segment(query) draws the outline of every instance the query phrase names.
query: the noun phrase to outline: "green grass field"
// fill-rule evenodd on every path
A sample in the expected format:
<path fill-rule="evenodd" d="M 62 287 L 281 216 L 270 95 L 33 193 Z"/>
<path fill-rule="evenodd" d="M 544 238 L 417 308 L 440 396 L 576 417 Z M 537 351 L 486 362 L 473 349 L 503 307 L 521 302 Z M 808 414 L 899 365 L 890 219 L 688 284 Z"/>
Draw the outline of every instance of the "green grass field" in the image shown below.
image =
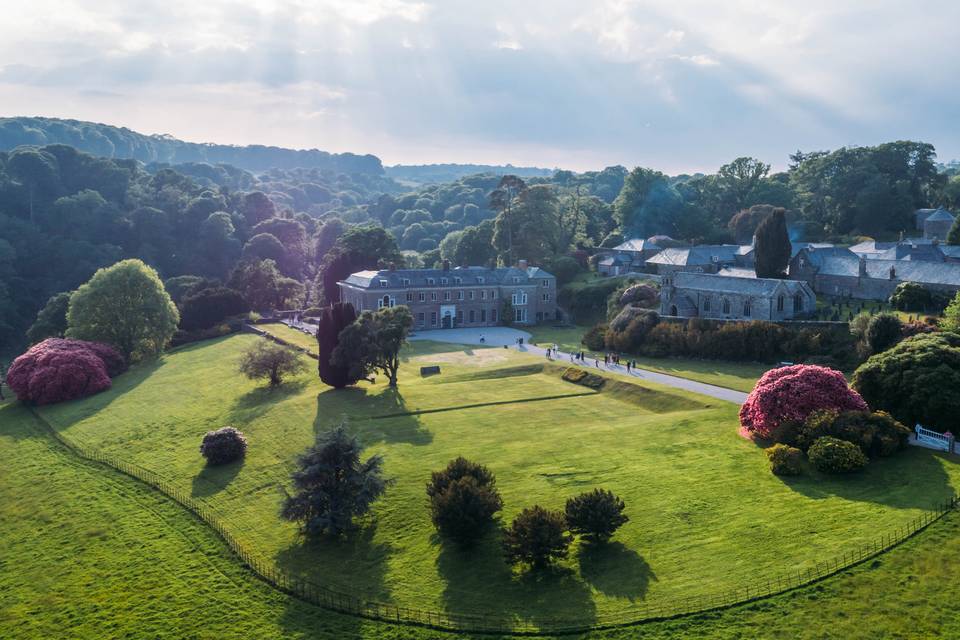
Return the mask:
<path fill-rule="evenodd" d="M 243 543 L 287 570 L 371 598 L 405 606 L 466 612 L 490 612 L 533 625 L 556 618 L 601 619 L 641 604 L 716 593 L 775 573 L 806 568 L 843 553 L 910 519 L 953 493 L 960 477 L 956 463 L 916 448 L 873 465 L 861 476 L 833 479 L 806 476 L 786 482 L 769 474 L 761 450 L 736 434 L 736 407 L 659 388 L 612 385 L 616 391 L 597 393 L 564 382 L 544 360 L 500 349 L 450 351 L 451 345 L 418 344 L 409 354 L 396 393 L 381 384 L 340 391 L 325 388 L 311 371 L 272 392 L 240 377 L 235 370 L 239 355 L 256 337 L 241 335 L 184 347 L 118 378 L 112 390 L 85 400 L 46 408 L 41 413 L 66 437 L 116 455 L 162 474 L 213 509 Z M 601 485 L 625 497 L 631 520 L 602 552 L 579 547 L 554 571 L 535 577 L 512 571 L 502 562 L 495 534 L 469 554 L 440 543 L 429 522 L 423 489 L 430 472 L 460 454 L 490 465 L 505 499 L 504 523 L 523 507 L 536 503 L 558 509 L 569 495 Z M 371 452 L 385 455 L 387 473 L 397 480 L 362 531 L 348 540 L 302 543 L 294 527 L 276 517 L 295 456 L 343 415 Z M 246 432 L 251 445 L 244 464 L 207 471 L 196 449 L 205 430 L 231 424 Z M 418 365 L 441 364 L 443 375 L 420 379 Z"/>
<path fill-rule="evenodd" d="M 630 355 L 630 359 L 636 361 L 639 367 L 654 371 L 749 393 L 759 379 L 771 366 L 760 363 L 743 363 L 724 361 L 675 358 L 655 358 Z M 583 335 L 589 328 L 584 326 L 554 327 L 540 325 L 530 328 L 532 336 L 531 341 L 537 344 L 557 344 L 565 352 L 584 350 L 589 353 L 580 342 Z"/>
<path fill-rule="evenodd" d="M 70 638 L 206 638 L 224 640 L 254 638 L 426 640 L 454 639 L 466 636 L 368 621 L 323 611 L 279 593 L 246 571 L 211 530 L 163 495 L 103 466 L 83 462 L 55 442 L 27 410 L 15 405 L 0 406 L 0 568 L 0 637 L 23 639 Z M 960 552 L 960 514 L 953 514 L 893 551 L 830 580 L 767 600 L 719 612 L 581 636 L 595 640 L 625 640 L 629 638 L 911 638 L 954 637 L 960 634 L 960 622 L 953 606 L 960 596 L 953 558 Z"/>
<path fill-rule="evenodd" d="M 313 353 L 317 353 L 318 349 L 317 341 L 315 337 L 281 323 L 268 323 L 257 325 L 257 328 L 273 335 L 291 344 L 304 348 Z"/>

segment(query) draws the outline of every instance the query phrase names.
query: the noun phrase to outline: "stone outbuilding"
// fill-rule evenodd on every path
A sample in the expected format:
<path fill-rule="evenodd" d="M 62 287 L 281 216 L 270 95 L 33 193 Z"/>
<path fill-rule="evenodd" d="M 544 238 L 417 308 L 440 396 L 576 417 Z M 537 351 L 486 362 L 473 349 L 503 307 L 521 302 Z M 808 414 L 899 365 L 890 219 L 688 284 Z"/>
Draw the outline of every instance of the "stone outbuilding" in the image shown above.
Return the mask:
<path fill-rule="evenodd" d="M 661 289 L 661 315 L 688 318 L 698 317 L 715 319 L 780 321 L 807 317 L 815 311 L 816 295 L 808 284 L 802 281 L 761 278 L 748 278 L 700 273 L 678 272 L 664 278 Z"/>

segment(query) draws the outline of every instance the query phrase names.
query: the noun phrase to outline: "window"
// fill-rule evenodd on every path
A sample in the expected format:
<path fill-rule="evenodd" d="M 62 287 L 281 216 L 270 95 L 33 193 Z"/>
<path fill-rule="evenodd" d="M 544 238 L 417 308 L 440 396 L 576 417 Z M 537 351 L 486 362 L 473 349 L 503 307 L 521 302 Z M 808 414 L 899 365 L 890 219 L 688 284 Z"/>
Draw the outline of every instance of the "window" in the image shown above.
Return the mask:
<path fill-rule="evenodd" d="M 480 312 L 480 321 L 484 323 L 486 322 L 486 309 L 481 309 Z"/>
<path fill-rule="evenodd" d="M 427 284 L 430 285 L 434 285 L 435 283 L 435 279 L 433 278 L 427 278 Z"/>
<path fill-rule="evenodd" d="M 516 292 L 512 294 L 512 303 L 514 306 L 527 305 L 527 293 Z"/>
<path fill-rule="evenodd" d="M 436 326 L 437 324 L 437 312 L 431 312 L 431 326 Z"/>
<path fill-rule="evenodd" d="M 458 292 L 457 299 L 459 300 L 463 300 L 464 298 L 464 294 L 463 290 L 459 290 Z"/>
<path fill-rule="evenodd" d="M 703 303 L 703 310 L 706 312 L 710 311 L 711 305 L 711 301 L 709 296 L 708 296 L 704 298 Z"/>
<path fill-rule="evenodd" d="M 547 288 L 549 287 L 549 281 L 548 279 L 544 279 L 543 281 L 542 279 L 542 287 Z"/>
<path fill-rule="evenodd" d="M 475 312 L 472 308 L 469 312 L 469 322 L 471 323 L 475 322 Z"/>
<path fill-rule="evenodd" d="M 481 300 L 486 300 L 487 296 L 487 291 L 485 290 L 481 290 L 480 294 L 481 296 Z"/>
<path fill-rule="evenodd" d="M 477 283 L 482 284 L 484 283 L 484 277 L 480 276 L 478 276 L 477 279 Z"/>
<path fill-rule="evenodd" d="M 381 279 L 379 282 L 381 288 L 386 288 L 388 285 L 388 281 L 386 280 Z"/>
<path fill-rule="evenodd" d="M 784 298 L 782 295 L 777 298 L 777 311 L 783 312 L 784 308 Z"/>
<path fill-rule="evenodd" d="M 414 298 L 413 297 L 413 293 L 411 292 L 407 292 L 405 297 L 407 302 L 412 302 Z"/>
<path fill-rule="evenodd" d="M 520 278 L 516 276 L 515 275 L 512 279 L 513 283 L 515 283 L 515 284 L 520 282 Z"/>
<path fill-rule="evenodd" d="M 457 314 L 457 322 L 458 326 L 463 324 L 463 311 L 458 309 Z"/>
<path fill-rule="evenodd" d="M 496 299 L 497 297 L 497 291 L 495 290 L 491 290 L 490 293 L 490 298 L 492 299 Z"/>
<path fill-rule="evenodd" d="M 454 279 L 454 283 L 458 285 L 462 284 L 462 278 L 460 277 L 455 277 Z"/>
<path fill-rule="evenodd" d="M 438 293 L 436 292 L 431 292 L 431 300 L 435 302 L 438 301 Z"/>
<path fill-rule="evenodd" d="M 401 278 L 401 282 L 403 286 L 409 286 L 411 282 L 409 278 Z"/>
<path fill-rule="evenodd" d="M 794 312 L 797 313 L 801 312 L 803 309 L 803 297 L 799 294 L 794 295 Z"/>
<path fill-rule="evenodd" d="M 475 292 L 472 290 L 471 289 L 468 293 L 469 300 L 473 300 L 475 296 Z"/>
<path fill-rule="evenodd" d="M 382 298 L 378 299 L 378 308 L 380 309 L 395 306 L 395 299 L 390 297 L 389 295 L 384 295 Z"/>
<path fill-rule="evenodd" d="M 514 316 L 515 316 L 514 320 L 517 322 L 526 322 L 527 309 L 514 309 Z"/>
<path fill-rule="evenodd" d="M 731 305 L 729 300 L 725 298 L 722 301 L 722 312 L 725 314 L 729 314 L 731 311 Z"/>
<path fill-rule="evenodd" d="M 497 322 L 497 311 L 498 310 L 495 309 L 491 310 L 491 318 L 492 322 Z"/>
<path fill-rule="evenodd" d="M 424 325 L 425 321 L 425 316 L 424 312 L 419 312 L 417 316 L 418 322 L 420 326 Z"/>
<path fill-rule="evenodd" d="M 448 284 L 448 278 L 444 278 L 446 277 L 440 279 L 440 281 L 441 285 L 445 285 Z"/>
<path fill-rule="evenodd" d="M 752 313 L 751 301 L 748 300 L 743 303 L 743 316 L 750 317 Z"/>
<path fill-rule="evenodd" d="M 550 300 L 550 294 L 548 293 L 543 293 L 542 296 L 542 301 L 545 302 L 549 302 Z"/>
<path fill-rule="evenodd" d="M 419 302 L 425 302 L 425 293 L 423 292 L 419 292 L 418 296 Z"/>
<path fill-rule="evenodd" d="M 444 294 L 444 299 L 445 301 L 449 301 L 451 298 L 451 293 L 448 291 L 444 291 L 443 296 Z"/>

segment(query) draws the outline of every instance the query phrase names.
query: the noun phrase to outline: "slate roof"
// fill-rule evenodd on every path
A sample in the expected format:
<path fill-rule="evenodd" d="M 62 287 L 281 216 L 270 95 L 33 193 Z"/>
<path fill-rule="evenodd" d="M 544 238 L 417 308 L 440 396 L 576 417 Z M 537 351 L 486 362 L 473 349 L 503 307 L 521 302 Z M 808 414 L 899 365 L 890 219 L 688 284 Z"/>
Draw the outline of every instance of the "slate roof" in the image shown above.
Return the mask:
<path fill-rule="evenodd" d="M 951 222 L 955 220 L 955 216 L 941 207 L 935 211 L 925 218 L 925 222 L 930 221 L 951 221 Z"/>
<path fill-rule="evenodd" d="M 915 243 L 901 242 L 885 251 L 875 255 L 876 258 L 890 260 L 919 260 L 935 262 L 944 262 L 944 255 L 939 246 L 931 243 Z M 872 257 L 870 254 L 865 257 Z"/>
<path fill-rule="evenodd" d="M 734 263 L 734 257 L 739 249 L 739 245 L 704 245 L 687 248 L 668 248 L 647 259 L 647 263 L 667 265 L 685 266 L 698 265 L 707 265 L 715 263 Z"/>
<path fill-rule="evenodd" d="M 880 242 L 873 240 L 868 240 L 849 247 L 850 251 L 856 254 L 880 254 L 896 246 L 897 242 Z"/>
<path fill-rule="evenodd" d="M 633 252 L 640 252 L 660 249 L 659 246 L 649 240 L 639 239 L 636 238 L 628 240 L 613 248 L 612 251 Z"/>
<path fill-rule="evenodd" d="M 527 284 L 529 280 L 540 278 L 553 278 L 551 274 L 538 267 L 528 267 L 525 271 L 515 267 L 493 269 L 484 267 L 459 267 L 452 269 L 424 269 L 372 270 L 356 272 L 340 282 L 365 289 L 386 289 L 412 287 L 422 288 L 435 286 L 440 287 L 457 286 L 455 278 L 462 278 L 462 286 L 477 285 L 498 285 Z M 380 286 L 381 280 L 387 280 L 387 287 Z M 441 284 L 441 278 L 448 278 L 447 284 Z M 514 283 L 513 278 L 520 278 L 519 282 Z M 427 282 L 430 278 L 434 281 L 432 285 Z M 403 279 L 409 280 L 409 284 L 404 284 Z"/>
<path fill-rule="evenodd" d="M 771 297 L 779 290 L 784 288 L 789 295 L 802 291 L 813 297 L 814 293 L 805 282 L 793 280 L 786 280 L 763 278 L 749 278 L 710 274 L 679 272 L 673 275 L 673 285 L 679 289 L 689 289 L 717 293 L 725 293 L 746 295 L 762 297 Z"/>
<path fill-rule="evenodd" d="M 895 281 L 909 281 L 924 284 L 932 284 L 960 286 L 960 263 L 871 259 L 866 259 L 865 264 L 868 278 L 890 280 L 890 268 L 895 268 Z M 858 277 L 859 271 L 859 258 L 827 257 L 823 261 L 818 272 L 819 275 Z"/>
<path fill-rule="evenodd" d="M 624 255 L 615 254 L 613 255 L 609 255 L 599 261 L 599 265 L 604 266 L 611 266 L 628 265 L 632 263 L 632 258 Z"/>
<path fill-rule="evenodd" d="M 735 267 L 724 267 L 719 270 L 717 275 L 742 278 L 756 278 L 755 270 L 751 268 Z"/>

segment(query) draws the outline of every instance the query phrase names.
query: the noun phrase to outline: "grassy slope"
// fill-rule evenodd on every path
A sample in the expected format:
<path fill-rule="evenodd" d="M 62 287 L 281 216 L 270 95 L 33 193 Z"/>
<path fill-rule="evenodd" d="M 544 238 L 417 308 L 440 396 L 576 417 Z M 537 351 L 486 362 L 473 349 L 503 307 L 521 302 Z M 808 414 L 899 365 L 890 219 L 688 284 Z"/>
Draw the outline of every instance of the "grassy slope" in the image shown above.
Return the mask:
<path fill-rule="evenodd" d="M 318 349 L 317 340 L 314 336 L 292 328 L 282 323 L 267 323 L 265 324 L 257 325 L 257 328 L 267 332 L 291 344 L 302 347 L 313 353 L 317 353 Z"/>
<path fill-rule="evenodd" d="M 640 367 L 659 372 L 745 392 L 750 392 L 761 375 L 769 369 L 770 365 L 759 363 L 743 363 L 723 361 L 674 358 L 655 358 L 636 356 L 630 356 Z M 531 329 L 532 341 L 538 344 L 558 344 L 563 351 L 578 351 L 584 348 L 580 341 L 583 334 L 589 327 L 578 326 L 570 327 L 553 327 L 541 325 Z"/>
<path fill-rule="evenodd" d="M 861 477 L 817 480 L 807 477 L 785 483 L 769 474 L 761 452 L 735 434 L 736 408 L 730 405 L 701 408 L 674 394 L 653 395 L 644 406 L 609 399 L 609 394 L 374 419 L 370 416 L 584 392 L 545 373 L 490 379 L 496 370 L 543 361 L 511 352 L 492 349 L 420 356 L 407 365 L 396 395 L 381 385 L 337 392 L 323 388 L 311 372 L 275 391 L 257 388 L 234 373 L 236 358 L 254 336 L 235 336 L 183 349 L 118 379 L 113 390 L 83 401 L 45 409 L 43 413 L 69 437 L 94 445 L 166 475 L 218 511 L 240 538 L 291 571 L 301 571 L 328 582 L 348 582 L 352 591 L 410 606 L 445 607 L 455 611 L 494 611 L 534 622 L 572 609 L 587 617 L 619 610 L 635 602 L 662 602 L 673 597 L 712 593 L 776 571 L 795 569 L 839 554 L 907 520 L 953 491 L 960 470 L 939 457 L 918 449 L 876 465 Z M 444 547 L 433 537 L 422 489 L 430 472 L 460 453 L 491 465 L 506 502 L 504 521 L 533 501 L 558 509 L 569 494 L 600 484 L 615 490 L 626 498 L 631 519 L 606 553 L 573 553 L 560 570 L 537 582 L 512 574 L 503 564 L 492 536 L 471 555 Z M 371 452 L 385 453 L 387 472 L 399 481 L 377 508 L 374 522 L 348 542 L 302 545 L 293 528 L 276 517 L 293 459 L 311 440 L 316 429 L 325 429 L 342 414 L 352 415 L 352 425 Z M 245 431 L 252 445 L 244 465 L 205 471 L 195 449 L 204 430 L 231 423 Z M 415 375 L 415 364 L 439 362 L 445 374 L 423 380 Z M 744 540 L 763 540 L 760 545 L 744 545 Z"/>
<path fill-rule="evenodd" d="M 292 638 L 451 639 L 459 636 L 406 627 L 373 623 L 321 611 L 280 594 L 242 569 L 212 532 L 170 500 L 132 480 L 101 467 L 83 463 L 45 436 L 30 414 L 17 406 L 0 408 L 0 565 L 0 638 L 194 637 L 228 640 L 257 637 Z M 960 584 L 955 580 L 956 558 L 960 553 L 960 514 L 954 514 L 883 557 L 823 583 L 779 597 L 722 612 L 594 634 L 586 637 L 607 640 L 634 638 L 907 638 L 954 637 L 960 634 L 960 622 L 952 604 L 960 600 Z"/>

